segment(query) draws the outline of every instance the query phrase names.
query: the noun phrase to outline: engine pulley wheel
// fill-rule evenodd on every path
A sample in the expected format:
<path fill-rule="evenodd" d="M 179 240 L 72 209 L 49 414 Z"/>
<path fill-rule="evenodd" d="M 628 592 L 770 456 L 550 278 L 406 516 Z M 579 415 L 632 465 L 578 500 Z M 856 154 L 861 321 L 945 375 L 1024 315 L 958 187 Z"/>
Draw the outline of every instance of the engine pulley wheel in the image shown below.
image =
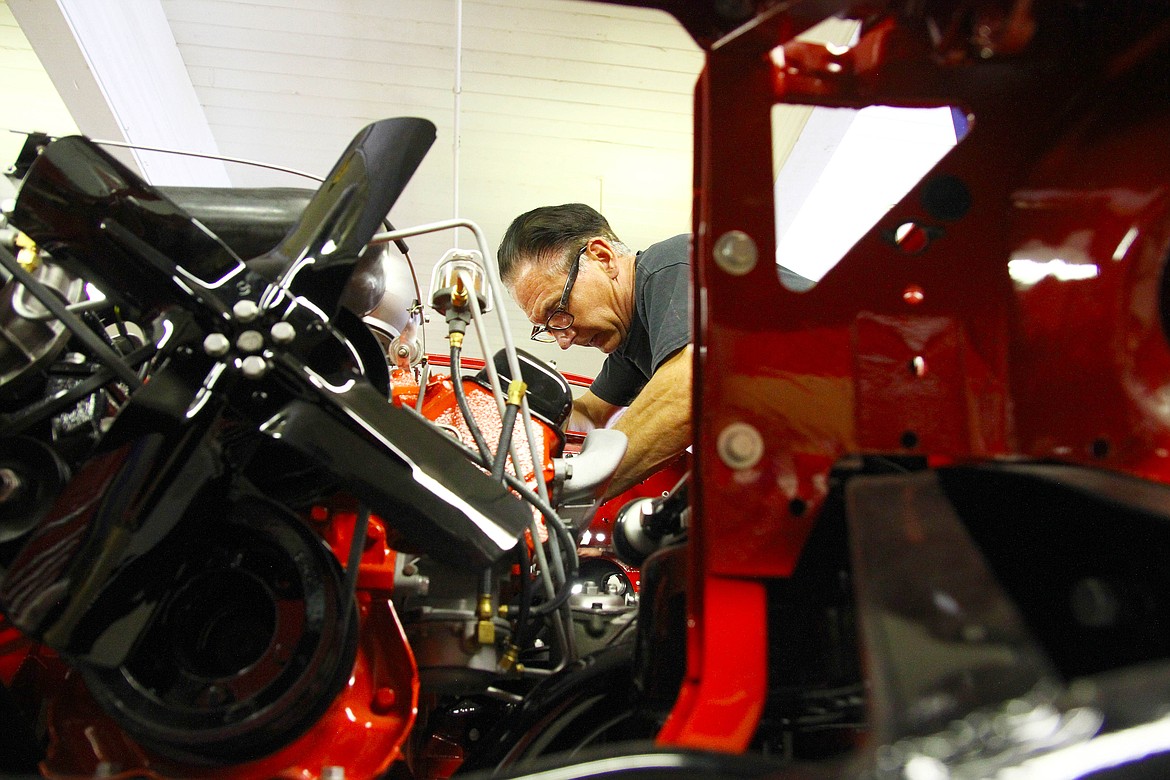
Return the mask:
<path fill-rule="evenodd" d="M 302 521 L 269 502 L 251 498 L 235 505 L 227 522 L 199 523 L 198 536 L 206 543 L 193 543 L 187 572 L 161 601 L 153 622 L 124 665 L 116 669 L 86 669 L 86 681 L 96 700 L 134 739 L 158 754 L 191 764 L 216 765 L 257 759 L 286 745 L 311 728 L 346 684 L 356 656 L 358 620 L 346 612 L 355 609 L 337 560 Z"/>
<path fill-rule="evenodd" d="M 12 541 L 31 531 L 49 508 L 69 478 L 69 469 L 62 459 L 46 444 L 28 437 L 10 437 L 0 439 L 0 544 Z"/>

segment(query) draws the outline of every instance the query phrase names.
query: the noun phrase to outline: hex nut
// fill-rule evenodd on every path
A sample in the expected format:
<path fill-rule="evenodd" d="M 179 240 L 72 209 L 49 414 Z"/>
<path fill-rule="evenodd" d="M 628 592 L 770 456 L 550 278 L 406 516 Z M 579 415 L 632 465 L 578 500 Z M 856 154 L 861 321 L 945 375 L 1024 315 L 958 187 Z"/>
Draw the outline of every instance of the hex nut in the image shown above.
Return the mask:
<path fill-rule="evenodd" d="M 251 355 L 243 359 L 241 366 L 242 374 L 249 379 L 259 379 L 266 375 L 268 368 L 267 361 L 262 357 L 258 355 Z"/>

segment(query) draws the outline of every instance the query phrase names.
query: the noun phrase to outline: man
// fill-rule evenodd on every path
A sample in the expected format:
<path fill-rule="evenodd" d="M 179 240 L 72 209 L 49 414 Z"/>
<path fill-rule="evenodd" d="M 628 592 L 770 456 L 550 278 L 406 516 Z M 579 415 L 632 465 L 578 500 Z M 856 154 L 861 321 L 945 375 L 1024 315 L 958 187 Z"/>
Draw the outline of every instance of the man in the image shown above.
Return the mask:
<path fill-rule="evenodd" d="M 607 498 L 625 491 L 685 449 L 691 442 L 692 349 L 690 342 L 690 236 L 681 234 L 635 253 L 620 241 L 601 214 L 583 203 L 537 208 L 516 218 L 506 232 L 497 253 L 502 279 L 534 327 L 533 339 L 557 342 L 563 350 L 573 345 L 596 347 L 608 355 L 590 390 L 575 399 L 567 427 L 576 431 L 606 426 L 619 410 L 625 409 L 613 427 L 626 433 L 630 445 L 612 480 Z"/>

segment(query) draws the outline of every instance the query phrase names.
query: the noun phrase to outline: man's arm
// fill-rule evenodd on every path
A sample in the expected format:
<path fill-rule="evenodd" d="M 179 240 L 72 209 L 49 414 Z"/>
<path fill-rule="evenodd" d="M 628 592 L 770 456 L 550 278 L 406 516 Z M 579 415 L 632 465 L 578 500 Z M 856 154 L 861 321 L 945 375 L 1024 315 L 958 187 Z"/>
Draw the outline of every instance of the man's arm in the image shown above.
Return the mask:
<path fill-rule="evenodd" d="M 621 462 L 607 491 L 606 498 L 612 497 L 635 485 L 667 461 L 681 452 L 691 443 L 692 346 L 688 344 L 662 363 L 614 427 L 626 433 L 629 441 L 627 451 Z"/>

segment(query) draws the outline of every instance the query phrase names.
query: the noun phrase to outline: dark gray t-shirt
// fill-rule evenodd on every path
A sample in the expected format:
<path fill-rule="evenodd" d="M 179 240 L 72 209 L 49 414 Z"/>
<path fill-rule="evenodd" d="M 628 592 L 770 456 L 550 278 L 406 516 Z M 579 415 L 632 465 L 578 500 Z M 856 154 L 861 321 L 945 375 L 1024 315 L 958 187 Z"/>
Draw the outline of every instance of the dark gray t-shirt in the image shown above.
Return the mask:
<path fill-rule="evenodd" d="M 638 253 L 635 268 L 635 310 L 630 329 L 622 343 L 606 359 L 591 387 L 592 392 L 602 400 L 616 406 L 628 406 L 661 364 L 690 341 L 690 234 L 682 234 L 653 245 Z"/>

